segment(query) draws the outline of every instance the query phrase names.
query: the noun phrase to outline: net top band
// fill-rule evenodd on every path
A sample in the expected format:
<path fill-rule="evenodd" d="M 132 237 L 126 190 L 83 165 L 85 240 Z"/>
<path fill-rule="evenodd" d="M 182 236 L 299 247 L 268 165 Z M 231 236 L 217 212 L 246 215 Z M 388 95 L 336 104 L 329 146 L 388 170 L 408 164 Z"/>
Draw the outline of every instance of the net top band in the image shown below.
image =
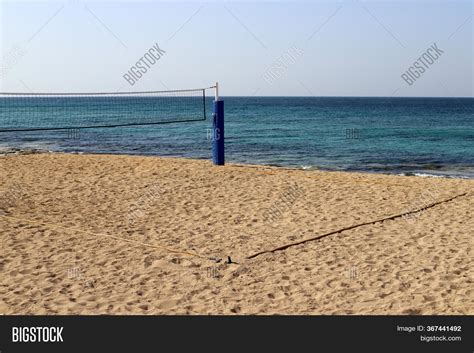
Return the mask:
<path fill-rule="evenodd" d="M 141 95 L 167 93 L 193 92 L 200 91 L 204 91 L 208 89 L 214 89 L 216 86 L 210 86 L 212 87 L 189 89 L 174 90 L 154 91 L 150 91 L 128 92 L 106 92 L 84 93 L 62 93 L 58 92 L 44 93 L 30 93 L 8 92 L 0 92 L 0 97 L 5 96 L 32 96 L 30 97 L 37 96 L 85 96 L 83 97 L 92 96 L 105 96 L 128 95 Z"/>

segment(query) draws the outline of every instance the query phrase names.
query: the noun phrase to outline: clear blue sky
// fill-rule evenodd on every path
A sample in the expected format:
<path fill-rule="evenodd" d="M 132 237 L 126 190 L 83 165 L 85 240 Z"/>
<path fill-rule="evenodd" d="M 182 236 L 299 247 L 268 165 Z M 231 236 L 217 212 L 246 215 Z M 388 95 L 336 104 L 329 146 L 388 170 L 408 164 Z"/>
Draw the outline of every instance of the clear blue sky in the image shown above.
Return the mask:
<path fill-rule="evenodd" d="M 71 0 L 42 2 L 26 1 L 0 2 L 1 58 L 5 69 L 0 79 L 1 91 L 20 92 L 86 92 L 177 89 L 210 86 L 216 79 L 221 83 L 222 95 L 408 96 L 473 96 L 474 67 L 473 52 L 473 1 L 321 1 L 197 2 L 161 2 L 106 1 L 100 2 Z M 167 52 L 132 88 L 122 76 L 156 43 Z M 444 52 L 411 87 L 399 77 L 435 42 Z M 265 75 L 284 54 L 293 51 L 293 59 L 281 66 L 275 79 L 265 80 Z"/>

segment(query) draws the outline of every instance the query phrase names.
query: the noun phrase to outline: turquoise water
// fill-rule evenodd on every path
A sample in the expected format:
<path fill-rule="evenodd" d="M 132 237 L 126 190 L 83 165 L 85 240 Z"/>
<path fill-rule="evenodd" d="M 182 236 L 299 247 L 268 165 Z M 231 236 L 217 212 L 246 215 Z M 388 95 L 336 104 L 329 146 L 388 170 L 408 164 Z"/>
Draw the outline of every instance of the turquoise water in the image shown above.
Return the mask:
<path fill-rule="evenodd" d="M 225 97 L 226 146 L 226 160 L 230 162 L 273 165 L 298 168 L 378 172 L 401 174 L 423 174 L 474 178 L 474 98 L 380 98 L 348 97 Z M 169 156 L 209 159 L 211 149 L 208 131 L 212 113 L 212 103 L 209 98 L 206 103 L 207 121 L 201 121 L 139 127 L 122 127 L 103 129 L 81 129 L 74 131 L 0 132 L 0 146 L 4 148 L 35 148 L 56 151 L 92 153 L 112 153 Z M 52 126 L 62 124 L 66 121 L 84 124 L 114 118 L 124 122 L 153 120 L 154 109 L 143 104 L 127 108 L 120 117 L 114 116 L 113 107 L 105 109 L 100 101 L 89 100 L 86 104 L 76 104 L 73 117 L 69 111 L 57 111 L 53 116 L 38 108 L 34 101 L 22 110 L 28 112 L 29 118 Z M 0 101 L 0 127 L 23 124 L 19 111 L 14 120 L 1 110 Z M 170 114 L 180 109 L 178 102 L 168 108 Z M 195 109 L 201 109 L 197 103 Z"/>

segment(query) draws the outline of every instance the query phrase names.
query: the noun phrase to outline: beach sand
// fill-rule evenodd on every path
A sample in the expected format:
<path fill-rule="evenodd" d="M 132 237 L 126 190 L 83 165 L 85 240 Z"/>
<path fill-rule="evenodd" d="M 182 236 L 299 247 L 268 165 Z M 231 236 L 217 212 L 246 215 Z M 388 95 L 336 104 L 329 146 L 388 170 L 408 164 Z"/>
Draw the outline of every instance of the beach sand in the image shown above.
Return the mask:
<path fill-rule="evenodd" d="M 429 178 L 352 173 L 294 170 L 261 166 L 229 165 L 218 167 L 207 161 L 168 158 L 102 155 L 45 154 L 5 155 L 0 158 L 0 314 L 470 314 L 474 314 L 473 256 L 474 214 L 474 180 Z"/>

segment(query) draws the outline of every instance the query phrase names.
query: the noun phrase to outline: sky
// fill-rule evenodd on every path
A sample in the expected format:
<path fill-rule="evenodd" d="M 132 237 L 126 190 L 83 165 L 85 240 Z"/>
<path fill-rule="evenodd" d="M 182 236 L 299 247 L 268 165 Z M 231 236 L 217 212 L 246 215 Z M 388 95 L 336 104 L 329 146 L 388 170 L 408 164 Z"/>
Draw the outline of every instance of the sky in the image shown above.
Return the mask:
<path fill-rule="evenodd" d="M 0 92 L 110 92 L 149 91 L 208 87 L 218 80 L 222 96 L 413 96 L 474 97 L 474 66 L 473 54 L 474 6 L 473 1 L 270 1 L 215 1 L 211 2 L 191 1 L 101 1 L 0 1 Z M 164 53 L 132 84 L 123 76 L 156 44 Z M 427 50 L 434 45 L 439 51 L 428 63 L 425 54 L 424 70 L 406 80 L 402 76 Z"/>

